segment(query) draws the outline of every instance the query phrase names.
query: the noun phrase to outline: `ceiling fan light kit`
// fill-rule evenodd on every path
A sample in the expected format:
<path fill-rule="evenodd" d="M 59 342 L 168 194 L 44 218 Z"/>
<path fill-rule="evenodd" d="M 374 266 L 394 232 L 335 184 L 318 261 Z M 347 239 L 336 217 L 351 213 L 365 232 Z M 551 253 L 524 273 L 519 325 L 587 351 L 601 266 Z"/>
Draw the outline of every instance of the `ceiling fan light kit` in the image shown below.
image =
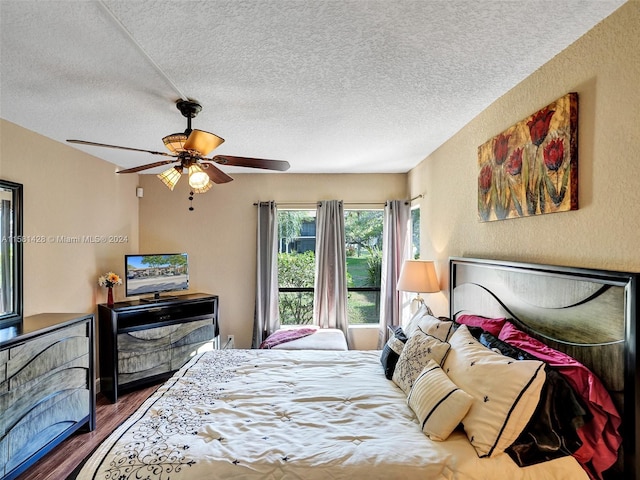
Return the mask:
<path fill-rule="evenodd" d="M 174 188 L 180 179 L 182 174 L 183 169 L 182 166 L 174 166 L 157 175 L 157 176 L 172 192 Z"/>
<path fill-rule="evenodd" d="M 208 185 L 212 181 L 209 177 L 202 169 L 198 164 L 194 163 L 189 166 L 189 182 L 190 186 L 194 189 L 201 189 Z"/>
<path fill-rule="evenodd" d="M 214 182 L 210 181 L 209 182 L 201 187 L 195 188 L 197 187 L 192 187 L 190 194 L 197 193 L 204 193 L 211 189 L 213 187 L 213 183 Z M 190 200 L 192 200 L 192 197 L 190 196 Z"/>
<path fill-rule="evenodd" d="M 210 153 L 223 143 L 224 139 L 212 133 L 201 130 L 191 128 L 191 121 L 202 109 L 201 105 L 191 100 L 180 100 L 175 105 L 187 120 L 187 127 L 183 133 L 176 133 L 168 135 L 162 138 L 164 144 L 171 153 L 161 152 L 79 140 L 66 140 L 71 143 L 142 152 L 172 158 L 152 163 L 119 171 L 116 173 L 134 173 L 153 168 L 179 162 L 156 176 L 172 191 L 182 175 L 184 169 L 188 169 L 189 183 L 192 189 L 189 199 L 191 202 L 193 193 L 204 193 L 213 187 L 213 183 L 221 184 L 229 182 L 234 179 L 222 171 L 215 164 L 283 171 L 288 170 L 290 166 L 288 162 L 284 161 L 222 155 L 217 155 L 211 158 L 206 158 Z"/>
<path fill-rule="evenodd" d="M 177 154 L 184 152 L 184 144 L 187 140 L 188 136 L 183 133 L 176 133 L 165 136 L 162 140 L 164 144 L 172 153 Z"/>

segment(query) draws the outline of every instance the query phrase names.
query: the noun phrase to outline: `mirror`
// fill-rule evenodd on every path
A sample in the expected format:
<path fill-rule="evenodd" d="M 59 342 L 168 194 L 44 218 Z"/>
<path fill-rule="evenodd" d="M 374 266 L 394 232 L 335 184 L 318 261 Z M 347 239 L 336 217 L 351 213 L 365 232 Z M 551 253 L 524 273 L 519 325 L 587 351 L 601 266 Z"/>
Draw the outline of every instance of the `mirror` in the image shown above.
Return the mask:
<path fill-rule="evenodd" d="M 23 188 L 22 184 L 0 180 L 0 325 L 7 323 L 21 320 L 23 311 L 22 292 L 22 245 L 24 241 L 22 227 L 22 200 Z"/>

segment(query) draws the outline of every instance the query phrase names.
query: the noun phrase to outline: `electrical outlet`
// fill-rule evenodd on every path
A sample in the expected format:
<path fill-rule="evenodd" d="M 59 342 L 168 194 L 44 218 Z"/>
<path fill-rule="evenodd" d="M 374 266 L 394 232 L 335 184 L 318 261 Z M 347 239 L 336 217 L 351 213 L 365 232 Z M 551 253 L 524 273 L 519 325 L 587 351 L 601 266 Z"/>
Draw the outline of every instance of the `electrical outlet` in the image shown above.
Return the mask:
<path fill-rule="evenodd" d="M 224 348 L 226 349 L 230 349 L 234 348 L 235 343 L 234 342 L 234 335 L 228 335 L 226 344 L 225 344 Z"/>

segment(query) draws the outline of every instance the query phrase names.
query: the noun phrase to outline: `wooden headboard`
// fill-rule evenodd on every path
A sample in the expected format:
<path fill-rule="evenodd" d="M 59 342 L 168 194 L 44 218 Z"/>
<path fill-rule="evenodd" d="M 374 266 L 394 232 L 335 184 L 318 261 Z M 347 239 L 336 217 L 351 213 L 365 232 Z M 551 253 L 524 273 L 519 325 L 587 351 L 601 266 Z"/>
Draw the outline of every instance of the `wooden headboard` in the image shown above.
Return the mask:
<path fill-rule="evenodd" d="M 636 472 L 636 462 L 640 457 L 640 381 L 638 377 L 636 324 L 639 274 L 610 271 L 456 257 L 450 259 L 450 315 L 452 319 L 463 312 L 492 317 L 507 317 L 523 330 L 554 348 L 572 356 L 589 368 L 600 378 L 612 397 L 623 419 L 621 430 L 623 441 L 618 462 L 611 470 L 611 478 L 640 479 L 640 474 Z"/>

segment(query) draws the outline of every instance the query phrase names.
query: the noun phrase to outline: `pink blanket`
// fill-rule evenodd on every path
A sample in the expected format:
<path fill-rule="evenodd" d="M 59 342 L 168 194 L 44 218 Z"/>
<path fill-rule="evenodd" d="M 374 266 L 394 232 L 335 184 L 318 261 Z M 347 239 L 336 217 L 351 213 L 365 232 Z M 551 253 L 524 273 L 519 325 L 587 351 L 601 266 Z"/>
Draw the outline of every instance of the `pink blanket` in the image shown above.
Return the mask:
<path fill-rule="evenodd" d="M 270 349 L 276 346 L 290 341 L 308 336 L 316 332 L 317 328 L 297 328 L 293 329 L 278 330 L 268 337 L 261 343 L 259 348 L 264 349 Z"/>

